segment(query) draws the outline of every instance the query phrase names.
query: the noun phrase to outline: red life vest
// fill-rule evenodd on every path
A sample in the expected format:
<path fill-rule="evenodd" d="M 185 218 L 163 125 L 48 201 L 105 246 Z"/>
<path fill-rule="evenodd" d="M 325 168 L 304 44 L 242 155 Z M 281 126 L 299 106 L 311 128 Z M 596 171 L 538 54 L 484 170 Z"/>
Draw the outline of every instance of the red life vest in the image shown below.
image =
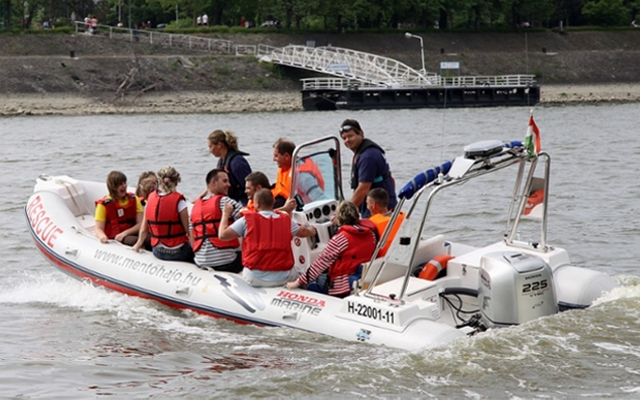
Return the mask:
<path fill-rule="evenodd" d="M 294 259 L 291 244 L 292 237 L 291 230 L 291 220 L 289 215 L 284 213 L 280 214 L 278 218 L 272 217 L 266 217 L 257 212 L 247 212 L 244 216 L 246 221 L 247 229 L 246 234 L 243 240 L 242 259 L 243 266 L 247 268 L 263 271 L 286 271 L 291 269 L 294 265 Z"/>
<path fill-rule="evenodd" d="M 376 227 L 374 223 L 366 219 L 362 219 L 355 225 L 342 225 L 338 231 L 346 236 L 349 243 L 347 249 L 342 252 L 335 262 L 329 269 L 328 275 L 331 282 L 340 276 L 354 274 L 357 270 L 358 266 L 362 263 L 370 261 L 376 246 Z"/>
<path fill-rule="evenodd" d="M 219 227 L 222 214 L 220 207 L 220 201 L 224 195 L 214 195 L 205 200 L 199 198 L 195 203 L 192 210 L 191 220 L 194 239 L 194 244 L 193 248 L 194 252 L 198 251 L 202 244 L 204 239 L 208 239 L 217 249 L 227 248 L 238 248 L 240 245 L 238 238 L 228 241 L 223 241 L 218 238 Z M 233 221 L 230 217 L 229 224 Z"/>
<path fill-rule="evenodd" d="M 187 234 L 180 220 L 179 214 L 177 210 L 180 200 L 184 200 L 184 196 L 178 192 L 174 192 L 164 196 L 159 196 L 157 191 L 153 191 L 148 197 L 145 213 L 151 236 L 151 245 L 155 246 L 161 243 L 165 246 L 170 247 L 175 247 L 188 242 Z"/>
<path fill-rule="evenodd" d="M 132 227 L 136 224 L 137 208 L 136 196 L 132 193 L 126 193 L 129 200 L 128 204 L 123 208 L 117 201 L 110 198 L 106 198 L 100 199 L 95 202 L 96 205 L 101 204 L 105 207 L 106 213 L 105 229 L 104 230 L 107 238 L 114 239 L 116 235 Z"/>

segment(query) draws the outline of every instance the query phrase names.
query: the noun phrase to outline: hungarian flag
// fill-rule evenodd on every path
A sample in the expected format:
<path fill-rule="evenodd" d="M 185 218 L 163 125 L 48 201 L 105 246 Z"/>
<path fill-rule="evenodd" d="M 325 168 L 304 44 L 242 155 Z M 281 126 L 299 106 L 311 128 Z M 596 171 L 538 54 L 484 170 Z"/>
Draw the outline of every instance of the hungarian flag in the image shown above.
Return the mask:
<path fill-rule="evenodd" d="M 527 132 L 525 140 L 525 147 L 528 151 L 530 155 L 534 156 L 538 154 L 541 150 L 540 137 L 540 132 L 538 127 L 535 122 L 533 116 L 532 112 L 529 120 Z"/>

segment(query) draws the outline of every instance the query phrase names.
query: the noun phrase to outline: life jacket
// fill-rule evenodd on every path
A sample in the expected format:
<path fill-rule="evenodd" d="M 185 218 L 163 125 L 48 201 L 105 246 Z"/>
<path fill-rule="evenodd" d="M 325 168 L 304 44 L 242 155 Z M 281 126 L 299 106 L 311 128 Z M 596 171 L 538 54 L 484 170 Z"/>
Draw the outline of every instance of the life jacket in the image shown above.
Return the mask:
<path fill-rule="evenodd" d="M 289 198 L 291 190 L 291 169 L 283 170 L 282 168 L 278 168 L 276 181 L 271 191 L 273 195 L 274 199 L 279 196 L 286 200 Z"/>
<path fill-rule="evenodd" d="M 297 165 L 296 166 L 299 175 L 303 173 L 308 173 L 312 175 L 317 182 L 317 186 L 324 192 L 325 184 L 324 179 L 320 170 L 317 165 L 310 157 L 306 157 L 303 162 Z M 310 187 L 306 189 L 305 195 L 311 193 L 315 186 Z"/>
<path fill-rule="evenodd" d="M 124 207 L 120 205 L 118 201 L 106 197 L 95 202 L 96 205 L 101 204 L 105 207 L 106 212 L 105 231 L 107 238 L 114 239 L 116 235 L 132 227 L 136 224 L 137 208 L 136 198 L 135 194 L 127 192 L 127 196 L 129 200 L 128 204 Z"/>
<path fill-rule="evenodd" d="M 340 276 L 354 274 L 357 270 L 359 265 L 370 260 L 375 248 L 377 242 L 376 235 L 376 226 L 370 220 L 362 219 L 355 225 L 344 225 L 339 228 L 338 233 L 342 233 L 346 236 L 349 243 L 347 249 L 344 250 L 329 269 L 328 274 L 330 282 Z"/>
<path fill-rule="evenodd" d="M 254 203 L 252 199 L 249 199 L 249 200 L 246 206 L 242 208 L 240 214 L 243 216 L 247 214 L 249 212 L 256 212 Z"/>
<path fill-rule="evenodd" d="M 220 202 L 224 195 L 214 195 L 205 200 L 199 198 L 195 203 L 192 210 L 191 219 L 193 236 L 194 240 L 193 251 L 197 252 L 201 246 L 204 239 L 208 239 L 217 249 L 229 248 L 238 248 L 240 245 L 238 238 L 228 241 L 223 241 L 218 238 L 219 229 L 222 213 L 220 206 Z M 229 223 L 232 223 L 231 217 Z"/>
<path fill-rule="evenodd" d="M 256 212 L 249 212 L 244 215 L 247 228 L 246 234 L 243 239 L 242 260 L 243 266 L 249 269 L 253 269 L 263 271 L 287 271 L 294 267 L 294 258 L 291 246 L 292 235 L 291 232 L 291 220 L 289 215 L 285 213 L 279 214 L 279 217 L 268 217 Z"/>
<path fill-rule="evenodd" d="M 170 247 L 175 247 L 189 241 L 187 234 L 180 220 L 179 214 L 177 210 L 180 200 L 184 200 L 184 196 L 178 192 L 174 192 L 164 196 L 160 196 L 155 191 L 149 195 L 147 206 L 145 210 L 145 214 L 151 236 L 151 245 L 155 246 L 161 243 L 165 246 Z"/>
<path fill-rule="evenodd" d="M 379 250 L 377 256 L 380 257 L 384 256 L 388 250 L 401 224 L 404 219 L 404 212 L 400 212 L 395 224 L 392 229 L 383 248 Z M 382 236 L 390 220 L 390 215 L 384 215 L 379 213 L 369 217 L 369 220 L 375 224 L 379 237 L 383 237 Z"/>
<path fill-rule="evenodd" d="M 230 186 L 228 196 L 233 199 L 240 201 L 246 196 L 244 193 L 245 181 L 239 182 L 233 173 L 231 172 L 230 165 L 233 158 L 239 155 L 244 156 L 249 156 L 249 154 L 238 150 L 234 150 L 228 149 L 228 151 L 225 158 L 218 160 L 217 168 L 223 169 L 228 174 L 230 182 Z"/>
<path fill-rule="evenodd" d="M 379 145 L 365 137 L 355 153 L 352 161 L 350 185 L 352 190 L 356 189 L 359 183 L 358 179 L 357 166 L 358 160 L 360 155 L 367 149 L 371 147 L 377 148 L 379 150 L 385 155 L 385 152 Z M 388 163 L 385 163 L 385 171 L 381 175 L 374 178 L 372 185 L 377 183 L 381 183 L 387 178 L 391 177 L 391 173 L 389 168 Z"/>

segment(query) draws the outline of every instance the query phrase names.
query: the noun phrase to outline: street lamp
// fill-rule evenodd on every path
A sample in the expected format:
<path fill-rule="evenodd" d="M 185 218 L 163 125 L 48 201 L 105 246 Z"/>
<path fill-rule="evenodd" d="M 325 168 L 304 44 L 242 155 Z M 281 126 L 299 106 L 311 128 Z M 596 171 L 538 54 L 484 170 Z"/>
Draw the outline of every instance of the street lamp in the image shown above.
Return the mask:
<path fill-rule="evenodd" d="M 420 73 L 424 75 L 426 73 L 425 64 L 424 52 L 423 39 L 421 36 L 416 35 L 409 33 L 411 32 L 406 32 L 405 35 L 406 39 L 415 38 L 420 40 L 421 55 L 422 67 Z"/>

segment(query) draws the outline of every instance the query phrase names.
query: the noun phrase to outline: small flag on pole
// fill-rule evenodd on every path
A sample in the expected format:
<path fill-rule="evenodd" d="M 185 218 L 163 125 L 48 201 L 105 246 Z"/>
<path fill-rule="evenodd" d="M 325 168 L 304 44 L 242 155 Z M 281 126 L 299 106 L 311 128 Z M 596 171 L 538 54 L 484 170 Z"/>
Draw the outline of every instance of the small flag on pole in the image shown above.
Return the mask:
<path fill-rule="evenodd" d="M 526 136 L 525 141 L 525 147 L 528 151 L 530 155 L 535 157 L 541 150 L 540 139 L 540 133 L 539 129 L 534 120 L 532 110 L 530 117 Z"/>

